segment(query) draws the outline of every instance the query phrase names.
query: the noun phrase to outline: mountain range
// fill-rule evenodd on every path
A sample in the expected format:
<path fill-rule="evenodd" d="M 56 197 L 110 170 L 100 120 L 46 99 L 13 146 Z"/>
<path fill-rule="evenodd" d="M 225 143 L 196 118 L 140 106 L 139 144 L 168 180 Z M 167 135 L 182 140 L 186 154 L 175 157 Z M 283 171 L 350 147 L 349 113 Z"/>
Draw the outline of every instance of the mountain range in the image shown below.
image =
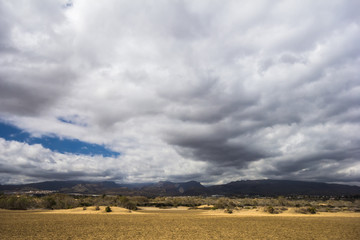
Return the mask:
<path fill-rule="evenodd" d="M 360 196 L 360 187 L 356 186 L 343 185 L 339 184 L 331 184 L 316 182 L 295 181 L 285 180 L 245 180 L 232 182 L 220 185 L 204 186 L 199 182 L 193 181 L 176 183 L 168 181 L 162 181 L 155 183 L 120 184 L 110 181 L 97 182 L 77 181 L 51 181 L 36 183 L 17 185 L 0 185 L 0 191 L 7 193 L 18 192 L 50 191 L 64 193 L 89 194 L 110 194 L 134 196 L 139 195 L 151 197 L 162 196 L 211 196 L 215 195 L 222 196 L 286 196 L 295 195 L 328 196 Z"/>

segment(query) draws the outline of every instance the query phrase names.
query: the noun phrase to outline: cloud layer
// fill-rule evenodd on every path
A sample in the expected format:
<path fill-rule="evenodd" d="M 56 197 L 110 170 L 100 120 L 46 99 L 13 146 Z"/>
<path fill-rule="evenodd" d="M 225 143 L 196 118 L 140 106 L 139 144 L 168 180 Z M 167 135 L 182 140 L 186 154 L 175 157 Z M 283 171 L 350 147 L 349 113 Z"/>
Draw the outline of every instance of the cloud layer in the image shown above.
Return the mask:
<path fill-rule="evenodd" d="M 111 179 L 120 181 L 197 180 L 207 183 L 217 183 L 243 179 L 270 178 L 352 183 L 360 184 L 360 124 L 360 18 L 357 10 L 360 6 L 357 1 L 302 1 L 298 3 L 287 1 L 270 2 L 266 1 L 186 1 L 93 1 L 75 0 L 72 5 L 62 1 L 9 1 L 0 3 L 0 52 L 0 115 L 3 120 L 13 124 L 36 136 L 53 135 L 103 145 L 121 153 L 120 157 L 84 156 L 54 153 L 40 146 L 0 139 L 1 182 L 5 183 L 51 179 Z"/>

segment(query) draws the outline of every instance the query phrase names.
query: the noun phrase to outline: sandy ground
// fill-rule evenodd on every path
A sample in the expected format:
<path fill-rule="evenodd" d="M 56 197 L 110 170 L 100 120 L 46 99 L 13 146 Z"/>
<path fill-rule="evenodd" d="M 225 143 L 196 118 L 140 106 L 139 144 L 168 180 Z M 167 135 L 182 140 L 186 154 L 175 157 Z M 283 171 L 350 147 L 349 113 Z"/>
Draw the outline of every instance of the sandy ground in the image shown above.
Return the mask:
<path fill-rule="evenodd" d="M 278 216 L 287 217 L 285 216 L 294 217 L 351 217 L 360 218 L 360 213 L 348 212 L 340 212 L 336 213 L 324 212 L 319 212 L 315 214 L 304 214 L 295 212 L 295 208 L 288 208 L 288 210 L 278 214 L 272 214 L 265 212 L 264 212 L 263 208 L 259 208 L 255 209 L 251 209 L 233 210 L 233 214 L 225 213 L 224 210 L 219 209 L 215 210 L 207 210 L 202 212 L 202 214 L 207 215 L 229 216 L 230 217 L 239 217 L 244 216 L 242 217 L 255 216 L 269 216 L 274 217 Z"/>
<path fill-rule="evenodd" d="M 345 217 L 360 218 L 360 213 L 348 212 L 339 212 L 335 213 L 327 212 L 319 212 L 315 214 L 303 214 L 295 212 L 296 208 L 289 208 L 281 213 L 277 214 L 272 214 L 265 212 L 263 208 L 234 210 L 231 214 L 227 213 L 222 209 L 212 210 L 208 210 L 209 206 L 205 205 L 203 206 L 199 206 L 198 209 L 192 209 L 187 207 L 167 208 L 163 209 L 155 207 L 141 207 L 136 211 L 131 211 L 127 209 L 119 207 L 111 207 L 112 212 L 105 212 L 105 206 L 100 206 L 100 210 L 95 210 L 95 206 L 89 207 L 84 211 L 82 207 L 71 209 L 47 210 L 39 210 L 41 209 L 33 210 L 27 210 L 27 212 L 41 213 L 46 214 L 102 214 L 115 215 L 119 214 L 124 215 L 131 214 L 172 213 L 181 213 L 206 215 L 215 216 L 238 217 L 253 217 L 257 216 L 264 217 L 262 216 L 275 217 L 279 216 L 284 217 Z M 3 212 L 14 212 L 14 210 L 8 210 L 0 209 L 0 213 Z"/>
<path fill-rule="evenodd" d="M 165 208 L 149 207 L 139 207 L 140 211 L 147 212 L 152 211 L 150 212 L 157 211 L 163 212 L 172 211 L 184 211 L 189 209 L 188 207 L 184 207 L 170 208 Z"/>
<path fill-rule="evenodd" d="M 105 210 L 106 206 L 99 206 L 100 208 L 100 210 L 95 210 L 95 206 L 90 206 L 92 207 L 87 207 L 85 211 L 82 207 L 70 209 L 48 210 L 42 210 L 39 212 L 46 214 L 143 214 L 139 211 L 132 211 L 124 208 L 118 207 L 111 207 L 112 212 L 106 212 Z M 40 210 L 36 210 L 34 211 L 38 211 Z"/>

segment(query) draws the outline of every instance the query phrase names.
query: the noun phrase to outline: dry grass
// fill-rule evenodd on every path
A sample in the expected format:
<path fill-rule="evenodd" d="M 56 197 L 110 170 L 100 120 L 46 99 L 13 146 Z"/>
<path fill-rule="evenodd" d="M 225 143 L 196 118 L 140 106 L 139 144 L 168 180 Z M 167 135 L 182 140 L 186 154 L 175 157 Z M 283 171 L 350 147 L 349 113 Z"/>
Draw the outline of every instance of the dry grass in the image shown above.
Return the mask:
<path fill-rule="evenodd" d="M 99 212 L 89 208 L 85 211 L 81 209 L 46 211 L 16 211 L 0 210 L 0 233 L 1 239 L 360 239 L 360 214 L 343 213 L 339 215 L 330 213 L 323 213 L 312 215 L 294 214 L 291 209 L 286 213 L 271 215 L 258 210 L 235 211 L 234 214 L 227 214 L 219 210 L 188 210 L 184 208 L 160 210 L 155 208 L 145 208 L 138 212 L 126 213 L 124 209 L 112 208 L 114 212 L 108 213 L 103 212 L 104 206 Z"/>
<path fill-rule="evenodd" d="M 87 207 L 85 211 L 83 208 L 84 207 L 80 207 L 71 209 L 63 209 L 53 210 L 41 211 L 41 213 L 46 214 L 141 214 L 141 212 L 128 210 L 129 209 L 118 207 L 111 207 L 111 213 L 107 213 L 105 210 L 106 206 L 99 206 L 100 208 L 100 210 L 95 210 L 96 207 L 94 206 L 90 206 L 92 207 Z"/>

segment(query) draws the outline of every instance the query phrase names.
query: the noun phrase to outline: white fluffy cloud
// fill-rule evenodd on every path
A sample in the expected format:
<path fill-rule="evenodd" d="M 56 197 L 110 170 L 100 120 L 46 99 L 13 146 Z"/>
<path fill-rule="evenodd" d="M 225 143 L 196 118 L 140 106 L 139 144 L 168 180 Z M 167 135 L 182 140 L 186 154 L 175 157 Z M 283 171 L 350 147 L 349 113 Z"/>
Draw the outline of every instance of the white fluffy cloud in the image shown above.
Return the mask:
<path fill-rule="evenodd" d="M 149 151 L 145 150 L 133 152 L 129 152 L 125 157 L 104 157 L 100 155 L 91 156 L 85 155 L 77 155 L 69 153 L 64 154 L 50 151 L 39 144 L 30 145 L 14 141 L 6 141 L 0 137 L 0 151 L 2 154 L 0 158 L 0 167 L 1 181 L 9 183 L 29 182 L 52 179 L 67 179 L 94 180 L 107 180 L 135 182 L 161 180 L 165 178 L 174 178 L 178 179 L 195 176 L 199 176 L 199 172 L 195 169 L 200 169 L 205 165 L 194 161 L 186 161 L 179 159 L 170 165 L 162 159 L 154 159 L 150 149 Z M 158 155 L 176 160 L 176 155 L 171 150 L 165 149 Z"/>
<path fill-rule="evenodd" d="M 49 134 L 105 145 L 123 154 L 117 158 L 107 158 L 54 153 L 35 145 L 31 146 L 21 143 L 2 141 L 0 163 L 3 167 L 2 182 L 8 182 L 50 178 L 59 174 L 57 178 L 114 179 L 121 181 L 192 180 L 215 183 L 247 178 L 281 178 L 335 182 L 360 182 L 359 167 L 359 139 L 360 99 L 360 18 L 357 11 L 360 7 L 357 1 L 211 1 L 93 1 L 77 0 L 67 7 L 65 1 L 5 1 L 0 4 L 0 52 L 0 113 L 2 118 L 37 136 Z M 22 150 L 8 151 L 6 145 L 16 146 Z M 62 123 L 58 118 L 67 119 L 75 124 Z M 55 159 L 47 164 L 45 159 Z"/>

